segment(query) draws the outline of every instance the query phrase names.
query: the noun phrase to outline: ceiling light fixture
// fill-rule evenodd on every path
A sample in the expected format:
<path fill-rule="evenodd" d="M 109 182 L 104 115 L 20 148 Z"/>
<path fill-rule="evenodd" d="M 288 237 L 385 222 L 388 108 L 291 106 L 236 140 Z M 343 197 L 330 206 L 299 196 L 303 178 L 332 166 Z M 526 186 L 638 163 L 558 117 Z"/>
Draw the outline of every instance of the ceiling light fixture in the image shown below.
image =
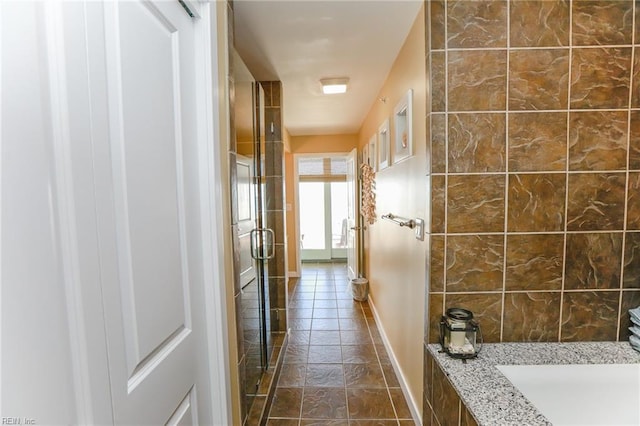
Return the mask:
<path fill-rule="evenodd" d="M 323 93 L 326 94 L 334 94 L 345 93 L 347 89 L 347 85 L 349 80 L 348 78 L 332 78 L 328 79 L 321 79 L 320 81 L 322 85 Z"/>

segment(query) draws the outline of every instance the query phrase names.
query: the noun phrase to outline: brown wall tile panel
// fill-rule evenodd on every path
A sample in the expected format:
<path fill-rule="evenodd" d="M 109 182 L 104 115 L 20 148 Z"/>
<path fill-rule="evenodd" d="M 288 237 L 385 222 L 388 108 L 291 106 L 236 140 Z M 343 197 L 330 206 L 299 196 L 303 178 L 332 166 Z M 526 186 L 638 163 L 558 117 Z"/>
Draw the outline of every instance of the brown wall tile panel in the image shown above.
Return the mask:
<path fill-rule="evenodd" d="M 565 191 L 565 174 L 519 174 L 509 176 L 508 203 L 508 222 L 507 229 L 511 232 L 544 231 L 562 231 L 564 227 Z"/>
<path fill-rule="evenodd" d="M 510 54 L 509 95 L 509 108 L 513 110 L 547 110 L 566 109 L 568 100 L 569 58 L 569 49 L 543 50 L 512 50 Z"/>
<path fill-rule="evenodd" d="M 444 0 L 433 0 L 429 2 L 430 12 L 431 49 L 444 49 L 446 41 L 445 28 L 445 7 Z"/>
<path fill-rule="evenodd" d="M 274 210 L 272 211 L 267 211 L 267 227 L 273 230 L 275 235 L 275 243 L 280 244 L 284 244 L 285 242 L 284 211 L 280 210 Z"/>
<path fill-rule="evenodd" d="M 284 144 L 280 141 L 275 142 L 269 142 L 265 144 L 265 168 L 268 176 L 284 176 L 284 167 L 283 163 L 284 159 Z"/>
<path fill-rule="evenodd" d="M 281 107 L 283 106 L 281 93 L 282 91 L 282 85 L 280 81 L 272 81 L 271 84 L 271 101 L 270 105 L 276 107 Z"/>
<path fill-rule="evenodd" d="M 265 120 L 266 142 L 275 142 L 282 141 L 282 126 L 280 125 L 282 117 L 281 111 L 281 107 L 265 107 Z M 273 132 L 271 132 L 271 123 L 274 123 Z"/>
<path fill-rule="evenodd" d="M 463 402 L 461 405 L 461 411 L 460 426 L 478 426 L 478 424 L 473 416 L 464 404 Z"/>
<path fill-rule="evenodd" d="M 431 155 L 432 173 L 446 173 L 446 126 L 447 118 L 445 114 L 431 114 Z"/>
<path fill-rule="evenodd" d="M 434 369 L 433 374 L 434 378 L 433 385 L 433 406 L 434 414 L 441 426 L 459 426 L 459 409 L 460 399 L 457 393 L 438 365 L 434 363 Z"/>
<path fill-rule="evenodd" d="M 436 233 L 443 233 L 445 230 L 445 212 L 446 186 L 446 177 L 441 175 L 436 175 L 431 178 L 431 223 L 431 232 Z"/>
<path fill-rule="evenodd" d="M 563 234 L 534 234 L 530 235 L 508 235 L 507 238 L 505 287 L 507 291 L 518 290 L 558 290 L 562 289 L 564 238 Z"/>
<path fill-rule="evenodd" d="M 635 20 L 634 39 L 634 43 L 636 44 L 640 43 L 640 25 L 638 25 L 640 22 L 640 8 L 637 7 L 637 3 L 636 1 L 635 14 Z"/>
<path fill-rule="evenodd" d="M 433 112 L 441 112 L 446 110 L 446 81 L 445 52 L 432 52 L 431 57 L 431 88 L 432 92 L 431 101 L 431 107 Z"/>
<path fill-rule="evenodd" d="M 632 95 L 632 102 L 631 104 L 632 108 L 640 108 L 640 55 L 639 57 L 640 50 L 638 47 L 634 47 L 634 59 L 632 71 L 633 80 Z M 635 44 L 640 44 L 640 39 L 636 38 Z M 636 24 L 639 29 L 640 25 Z M 638 7 L 635 9 L 640 10 Z"/>
<path fill-rule="evenodd" d="M 598 292 L 568 292 L 564 294 L 562 310 L 562 322 L 561 341 L 615 341 L 617 337 L 618 315 L 618 310 L 620 295 L 620 291 L 600 291 Z"/>
<path fill-rule="evenodd" d="M 423 345 L 425 363 L 423 371 L 424 372 L 424 376 L 423 380 L 424 384 L 424 390 L 423 394 L 425 401 L 433 402 L 433 392 L 432 394 L 433 386 L 433 370 L 434 366 L 433 363 L 434 361 L 432 356 L 428 349 L 426 344 Z"/>
<path fill-rule="evenodd" d="M 622 233 L 600 233 L 594 234 L 583 233 L 579 234 L 568 234 L 566 245 L 565 289 L 616 289 L 620 288 L 622 245 Z"/>
<path fill-rule="evenodd" d="M 563 46 L 569 46 L 569 19 L 570 13 L 569 2 L 565 0 L 526 0 L 522 1 L 512 1 L 510 5 L 510 42 L 512 47 L 530 47 Z"/>
<path fill-rule="evenodd" d="M 619 318 L 640 292 L 640 154 L 640 112 L 630 109 L 640 107 L 640 49 L 632 65 L 631 34 L 640 43 L 640 19 L 631 20 L 633 9 L 640 18 L 640 3 L 629 0 L 600 1 L 582 0 L 510 0 L 505 11 L 510 22 L 503 27 L 501 4 L 491 1 L 457 1 L 431 2 L 433 32 L 439 26 L 440 41 L 432 37 L 437 56 L 436 67 L 440 75 L 428 83 L 434 93 L 430 100 L 442 110 L 430 117 L 432 134 L 432 232 L 436 232 L 431 275 L 428 318 L 429 341 L 435 342 L 442 305 L 467 307 L 478 315 L 487 340 L 611 340 L 628 338 Z M 497 268 L 498 250 L 489 250 L 476 242 L 495 235 L 506 242 L 502 269 Z M 485 119 L 508 115 L 507 129 Z M 509 47 L 501 36 L 507 27 L 510 31 Z M 571 9 L 573 16 L 573 46 L 570 39 Z M 447 22 L 449 32 L 446 46 L 443 28 Z M 445 271 L 442 256 L 446 247 L 447 257 Z M 499 281 L 504 273 L 504 289 Z"/>
<path fill-rule="evenodd" d="M 502 307 L 502 293 L 464 294 L 454 293 L 452 294 L 446 294 L 446 298 L 445 305 L 446 309 L 454 307 L 460 307 L 474 312 L 474 317 L 479 323 L 482 328 L 482 333 L 485 343 L 500 342 L 500 331 Z"/>
<path fill-rule="evenodd" d="M 509 165 L 509 171 L 566 171 L 567 123 L 567 112 L 528 112 L 509 115 L 509 139 L 508 143 Z"/>
<path fill-rule="evenodd" d="M 494 291 L 502 289 L 503 279 L 503 267 L 504 239 L 503 235 L 458 236 L 452 235 L 447 238 L 447 257 L 446 292 Z"/>
<path fill-rule="evenodd" d="M 640 172 L 630 172 L 628 179 L 629 180 L 628 184 L 627 219 L 627 230 L 640 230 Z"/>
<path fill-rule="evenodd" d="M 623 287 L 626 288 L 640 289 L 640 233 L 634 232 L 628 232 L 625 239 L 624 258 L 623 281 Z"/>
<path fill-rule="evenodd" d="M 444 312 L 443 307 L 444 294 L 440 293 L 431 293 L 429 296 L 429 320 L 428 339 L 428 343 L 439 343 L 439 323 L 442 316 Z"/>
<path fill-rule="evenodd" d="M 430 292 L 444 292 L 444 279 L 445 237 L 436 235 L 431 237 L 431 254 L 430 277 Z"/>
<path fill-rule="evenodd" d="M 450 0 L 447 2 L 448 10 L 447 28 L 448 48 L 506 47 L 507 42 L 507 2 L 503 0 L 470 1 L 466 0 Z"/>
<path fill-rule="evenodd" d="M 430 405 L 425 400 L 423 406 L 423 419 L 422 426 L 436 426 L 437 424 L 435 420 L 433 418 L 433 412 Z"/>
<path fill-rule="evenodd" d="M 572 2 L 573 30 L 573 44 L 582 46 L 595 45 L 616 45 L 631 44 L 632 38 L 633 8 L 633 0 L 616 1 L 612 0 L 604 1 L 580 1 Z"/>
<path fill-rule="evenodd" d="M 497 172 L 505 170 L 506 132 L 505 114 L 495 114 L 468 113 L 464 114 L 450 114 L 448 125 L 448 173 Z"/>
<path fill-rule="evenodd" d="M 471 51 L 451 51 L 448 55 L 448 111 L 471 111 L 504 110 L 506 103 L 506 65 L 507 61 L 506 50 L 498 50 L 482 51 L 475 50 Z"/>
<path fill-rule="evenodd" d="M 640 170 L 640 111 L 632 111 L 630 113 L 629 157 L 629 164 L 628 166 L 630 170 Z M 640 90 L 640 86 L 639 88 L 633 90 Z"/>
<path fill-rule="evenodd" d="M 590 173 L 586 174 L 570 174 L 568 182 L 568 192 L 567 229 L 571 231 L 604 230 L 618 230 L 623 228 L 625 181 L 625 175 L 621 173 Z"/>
<path fill-rule="evenodd" d="M 265 202 L 267 210 L 284 210 L 283 178 L 281 176 L 273 177 L 266 177 L 265 194 Z"/>
<path fill-rule="evenodd" d="M 571 91 L 570 103 L 572 109 L 624 108 L 629 104 L 631 48 L 592 48 L 588 49 L 573 49 Z"/>
<path fill-rule="evenodd" d="M 628 111 L 590 111 L 588 112 L 571 112 L 569 126 L 569 170 L 593 171 L 604 170 L 623 170 L 627 168 Z"/>
<path fill-rule="evenodd" d="M 460 232 L 502 232 L 504 228 L 505 175 L 466 175 L 462 176 L 450 175 L 448 179 L 447 198 L 447 232 L 453 233 Z"/>
<path fill-rule="evenodd" d="M 549 342 L 558 340 L 561 294 L 557 292 L 552 293 L 530 292 L 528 293 L 507 293 L 505 297 L 503 331 L 502 341 L 529 342 Z"/>

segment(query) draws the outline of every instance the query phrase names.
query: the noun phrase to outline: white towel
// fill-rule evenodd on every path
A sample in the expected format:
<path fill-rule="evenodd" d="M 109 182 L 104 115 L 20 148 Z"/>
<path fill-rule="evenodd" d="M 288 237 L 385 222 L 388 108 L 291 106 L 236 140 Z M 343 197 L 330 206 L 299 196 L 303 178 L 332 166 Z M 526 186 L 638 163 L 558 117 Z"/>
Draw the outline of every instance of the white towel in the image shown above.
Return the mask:
<path fill-rule="evenodd" d="M 630 317 L 632 322 L 637 325 L 640 325 L 640 306 L 629 310 Z"/>
<path fill-rule="evenodd" d="M 640 338 L 639 338 L 632 334 L 629 338 L 629 342 L 632 348 L 640 352 Z"/>
<path fill-rule="evenodd" d="M 633 334 L 639 338 L 640 338 L 640 327 L 636 326 L 635 326 L 627 328 L 633 333 Z"/>

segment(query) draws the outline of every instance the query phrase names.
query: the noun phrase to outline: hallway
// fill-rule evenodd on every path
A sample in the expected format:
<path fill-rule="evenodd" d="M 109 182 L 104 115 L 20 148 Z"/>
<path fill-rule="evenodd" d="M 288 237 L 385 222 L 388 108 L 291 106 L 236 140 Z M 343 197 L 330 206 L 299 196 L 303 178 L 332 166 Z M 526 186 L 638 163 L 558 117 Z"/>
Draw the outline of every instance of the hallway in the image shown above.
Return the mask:
<path fill-rule="evenodd" d="M 289 325 L 291 332 L 282 370 L 269 416 L 268 425 L 414 425 L 410 412 L 382 341 L 368 303 L 355 302 L 351 296 L 345 263 L 303 264 L 302 276 L 289 282 Z"/>

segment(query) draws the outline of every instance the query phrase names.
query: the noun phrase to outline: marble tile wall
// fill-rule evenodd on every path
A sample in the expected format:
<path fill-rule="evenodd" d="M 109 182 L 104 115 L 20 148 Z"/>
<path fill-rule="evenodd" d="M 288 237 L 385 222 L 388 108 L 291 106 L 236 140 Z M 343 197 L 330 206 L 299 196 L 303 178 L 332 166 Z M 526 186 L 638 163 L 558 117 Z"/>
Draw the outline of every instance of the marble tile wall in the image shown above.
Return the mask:
<path fill-rule="evenodd" d="M 567 0 L 434 0 L 426 2 L 429 79 L 431 91 L 429 122 L 431 129 L 431 197 L 430 280 L 427 304 L 430 317 L 425 342 L 438 341 L 438 320 L 446 308 L 457 306 L 471 309 L 480 321 L 485 341 L 587 341 L 628 339 L 628 307 L 640 305 L 640 3 L 632 0 L 573 1 Z"/>
<path fill-rule="evenodd" d="M 425 387 L 423 403 L 423 426 L 477 426 L 478 424 L 461 399 L 446 375 L 425 347 L 425 358 L 424 379 Z"/>
<path fill-rule="evenodd" d="M 265 176 L 265 193 L 267 216 L 267 227 L 274 231 L 275 245 L 275 256 L 268 261 L 269 291 L 269 297 L 271 320 L 271 330 L 275 332 L 286 332 L 287 326 L 286 293 L 286 274 L 287 270 L 286 261 L 285 201 L 284 186 L 284 145 L 282 133 L 282 84 L 278 81 L 262 81 L 261 84 L 264 90 L 265 102 L 265 129 L 266 139 L 264 156 Z"/>

